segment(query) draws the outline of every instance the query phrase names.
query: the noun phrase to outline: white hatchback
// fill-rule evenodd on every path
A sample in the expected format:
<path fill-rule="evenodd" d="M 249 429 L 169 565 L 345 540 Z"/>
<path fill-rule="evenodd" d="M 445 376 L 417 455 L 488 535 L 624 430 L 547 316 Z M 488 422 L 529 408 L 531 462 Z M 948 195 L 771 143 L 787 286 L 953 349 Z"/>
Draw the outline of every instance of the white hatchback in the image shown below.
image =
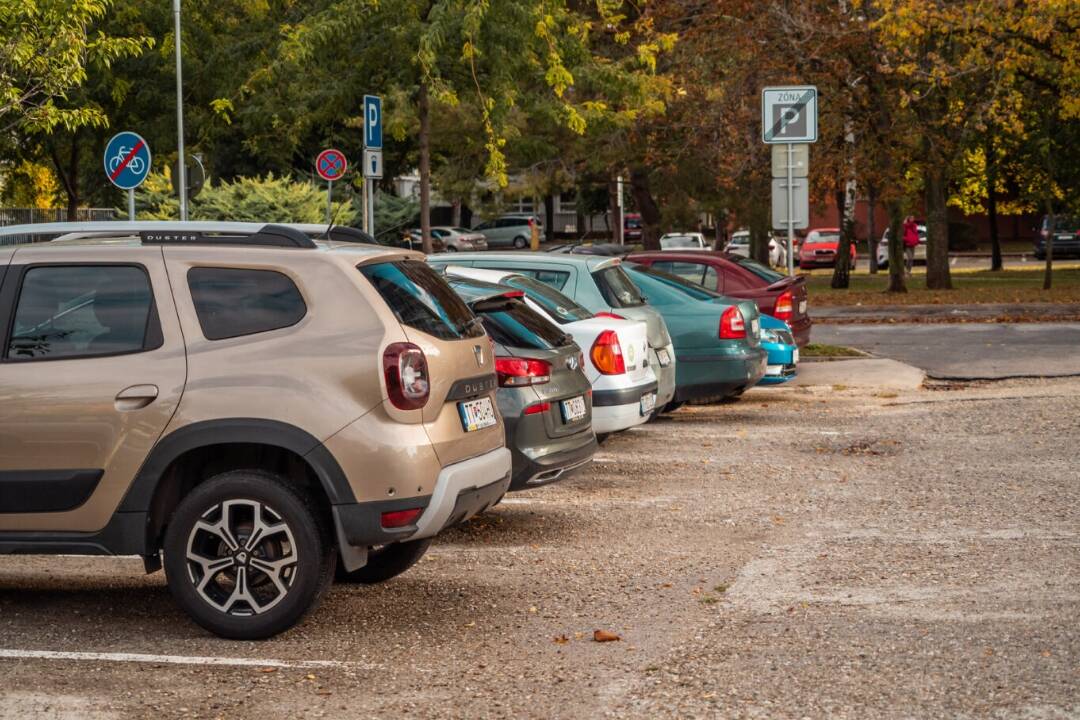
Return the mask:
<path fill-rule="evenodd" d="M 569 335 L 584 352 L 585 365 L 583 369 L 593 388 L 593 429 L 599 435 L 621 431 L 645 422 L 656 410 L 657 378 L 648 361 L 649 356 L 646 324 L 642 321 L 621 319 L 593 313 L 548 285 L 527 276 L 512 272 L 449 265 L 444 268 L 446 275 L 500 284 L 523 292 L 527 304 Z"/>

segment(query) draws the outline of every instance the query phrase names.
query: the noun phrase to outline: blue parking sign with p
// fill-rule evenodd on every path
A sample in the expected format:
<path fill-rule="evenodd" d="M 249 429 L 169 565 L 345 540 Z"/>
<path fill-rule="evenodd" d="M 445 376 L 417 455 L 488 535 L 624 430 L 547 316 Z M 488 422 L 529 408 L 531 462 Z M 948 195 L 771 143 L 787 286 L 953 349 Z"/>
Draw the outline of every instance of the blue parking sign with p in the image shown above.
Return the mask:
<path fill-rule="evenodd" d="M 137 133 L 126 131 L 114 135 L 107 145 L 104 156 L 104 169 L 109 180 L 120 189 L 130 190 L 140 185 L 146 178 L 150 170 L 151 160 L 150 148 L 144 139 Z"/>
<path fill-rule="evenodd" d="M 364 116 L 364 147 L 372 149 L 381 149 L 383 145 L 381 109 L 381 97 L 365 95 L 363 104 Z"/>

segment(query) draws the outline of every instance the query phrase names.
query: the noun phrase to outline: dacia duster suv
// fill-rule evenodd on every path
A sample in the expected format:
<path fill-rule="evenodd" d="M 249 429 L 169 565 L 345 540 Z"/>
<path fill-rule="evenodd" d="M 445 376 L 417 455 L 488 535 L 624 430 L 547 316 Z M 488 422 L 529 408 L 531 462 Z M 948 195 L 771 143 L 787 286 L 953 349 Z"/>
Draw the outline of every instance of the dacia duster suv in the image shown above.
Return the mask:
<path fill-rule="evenodd" d="M 224 637 L 265 638 L 290 627 L 317 602 L 333 578 L 377 583 L 415 564 L 437 532 L 495 504 L 509 486 L 511 462 L 496 404 L 493 347 L 477 318 L 417 252 L 331 240 L 317 241 L 294 227 L 235 224 L 94 223 L 91 231 L 46 242 L 0 248 L 0 553 L 139 555 L 150 572 L 163 565 L 176 602 L 200 625 Z M 4 228 L 4 236 L 66 228 Z"/>

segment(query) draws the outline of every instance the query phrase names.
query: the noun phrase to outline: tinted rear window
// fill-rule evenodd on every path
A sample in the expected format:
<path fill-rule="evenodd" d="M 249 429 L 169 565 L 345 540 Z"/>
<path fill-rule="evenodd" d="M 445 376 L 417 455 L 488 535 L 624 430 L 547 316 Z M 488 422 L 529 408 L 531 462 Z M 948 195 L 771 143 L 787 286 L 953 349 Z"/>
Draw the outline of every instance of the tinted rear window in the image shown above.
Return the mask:
<path fill-rule="evenodd" d="M 188 271 L 188 283 L 198 319 L 204 335 L 208 340 L 218 340 L 264 332 L 292 326 L 303 318 L 307 309 L 302 296 L 292 280 L 284 274 L 273 271 L 230 268 L 196 267 Z"/>
<path fill-rule="evenodd" d="M 820 234 L 808 236 L 806 242 L 809 245 L 821 243 L 839 243 L 839 234 L 831 233 L 818 233 Z"/>
<path fill-rule="evenodd" d="M 647 266 L 634 264 L 633 271 L 649 277 L 661 283 L 670 288 L 695 299 L 706 301 L 723 297 L 720 293 L 709 290 L 697 283 L 691 282 L 680 276 Z"/>
<path fill-rule="evenodd" d="M 592 274 L 597 286 L 605 300 L 612 307 L 632 307 L 644 305 L 645 301 L 640 292 L 626 273 L 620 266 L 616 265 L 596 272 Z"/>
<path fill-rule="evenodd" d="M 754 260 L 746 258 L 737 257 L 730 259 L 743 268 L 770 284 L 774 283 L 784 278 L 785 276 Z"/>
<path fill-rule="evenodd" d="M 1080 218 L 1076 218 L 1056 216 L 1054 225 L 1055 227 L 1055 232 L 1073 232 L 1080 231 Z M 1042 227 L 1044 230 L 1048 229 L 1050 217 L 1044 216 Z"/>
<path fill-rule="evenodd" d="M 372 284 L 395 314 L 401 324 L 421 331 L 441 339 L 449 340 L 480 337 L 485 332 L 467 306 L 437 273 L 421 261 L 406 260 L 397 262 L 378 263 L 361 267 L 360 271 Z"/>
<path fill-rule="evenodd" d="M 572 339 L 519 300 L 512 300 L 505 310 L 481 313 L 480 317 L 484 327 L 496 342 L 510 348 L 550 350 L 570 344 Z"/>
<path fill-rule="evenodd" d="M 591 312 L 571 299 L 544 283 L 529 277 L 517 276 L 506 278 L 505 284 L 525 292 L 529 298 L 544 308 L 557 321 L 562 324 L 587 319 L 594 316 Z"/>

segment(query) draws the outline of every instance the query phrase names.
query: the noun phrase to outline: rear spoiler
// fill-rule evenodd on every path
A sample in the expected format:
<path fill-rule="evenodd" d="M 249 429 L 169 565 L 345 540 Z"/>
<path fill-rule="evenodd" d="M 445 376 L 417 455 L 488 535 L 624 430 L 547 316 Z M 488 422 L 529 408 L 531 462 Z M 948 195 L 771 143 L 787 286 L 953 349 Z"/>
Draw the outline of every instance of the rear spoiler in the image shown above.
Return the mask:
<path fill-rule="evenodd" d="M 768 286 L 766 289 L 772 291 L 779 290 L 801 284 L 805 284 L 805 276 L 799 275 L 795 276 L 788 276 L 781 279 Z"/>

